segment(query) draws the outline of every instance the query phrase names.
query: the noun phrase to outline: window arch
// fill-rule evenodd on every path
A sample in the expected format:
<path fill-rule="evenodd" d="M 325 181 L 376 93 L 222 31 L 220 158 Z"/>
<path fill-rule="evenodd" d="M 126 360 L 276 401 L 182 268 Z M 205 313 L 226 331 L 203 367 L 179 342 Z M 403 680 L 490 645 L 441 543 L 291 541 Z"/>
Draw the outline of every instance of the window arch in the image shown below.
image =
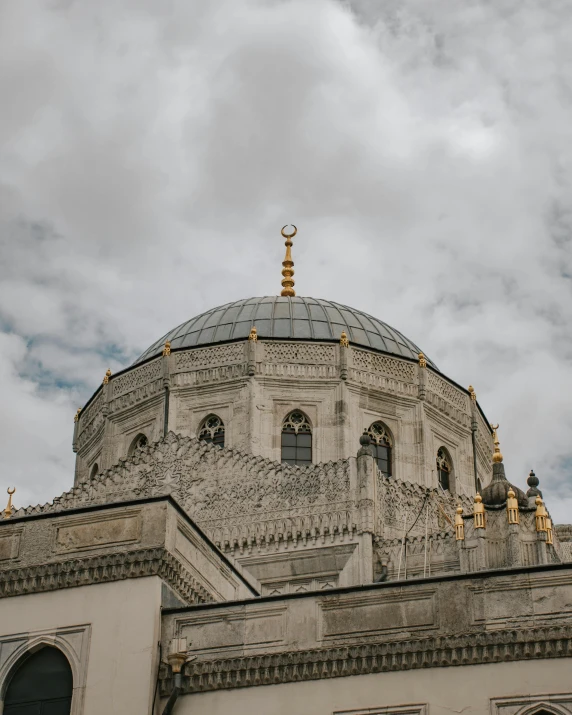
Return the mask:
<path fill-rule="evenodd" d="M 225 447 L 225 427 L 221 418 L 216 415 L 208 415 L 202 423 L 199 431 L 198 438 L 221 448 Z"/>
<path fill-rule="evenodd" d="M 436 464 L 438 480 L 441 487 L 445 490 L 451 490 L 452 484 L 452 472 L 453 470 L 452 461 L 448 452 L 443 446 L 437 451 Z"/>
<path fill-rule="evenodd" d="M 50 713 L 50 715 L 69 715 L 71 711 L 71 706 L 73 691 L 73 679 L 71 667 L 66 657 L 59 649 L 50 646 L 46 646 L 25 657 L 10 679 L 5 695 L 3 715 L 17 715 L 29 713 Z"/>
<path fill-rule="evenodd" d="M 304 413 L 299 410 L 294 410 L 287 415 L 283 422 L 281 436 L 281 459 L 282 463 L 294 465 L 305 465 L 312 464 L 312 429 L 308 419 Z"/>
<path fill-rule="evenodd" d="M 371 424 L 367 432 L 370 438 L 378 468 L 386 477 L 392 477 L 392 440 L 390 436 L 389 431 L 382 422 L 377 421 Z"/>
<path fill-rule="evenodd" d="M 95 462 L 92 467 L 90 473 L 90 478 L 93 479 L 99 472 L 99 467 L 97 462 Z"/>
<path fill-rule="evenodd" d="M 137 449 L 142 448 L 148 445 L 148 439 L 145 434 L 141 433 L 136 436 L 132 442 L 128 453 L 130 457 Z"/>

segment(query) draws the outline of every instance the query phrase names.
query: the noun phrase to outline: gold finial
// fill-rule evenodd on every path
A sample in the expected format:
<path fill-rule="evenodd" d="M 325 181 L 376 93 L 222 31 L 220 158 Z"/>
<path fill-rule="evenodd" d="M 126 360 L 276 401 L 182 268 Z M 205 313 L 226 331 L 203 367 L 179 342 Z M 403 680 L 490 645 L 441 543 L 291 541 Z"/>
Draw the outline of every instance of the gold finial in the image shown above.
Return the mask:
<path fill-rule="evenodd" d="M 340 343 L 341 347 L 349 348 L 349 341 L 347 335 L 345 331 L 342 331 L 340 338 Z"/>
<path fill-rule="evenodd" d="M 503 463 L 503 456 L 500 450 L 499 445 L 500 443 L 498 438 L 497 431 L 499 427 L 499 424 L 494 425 L 490 422 L 490 426 L 493 431 L 494 453 L 492 459 L 493 463 Z"/>
<path fill-rule="evenodd" d="M 515 492 L 511 486 L 508 491 L 507 496 L 507 508 L 508 524 L 519 524 L 519 515 L 518 502 L 516 498 Z"/>
<path fill-rule="evenodd" d="M 465 539 L 464 532 L 464 524 L 462 516 L 463 512 L 463 507 L 459 504 L 456 509 L 455 522 L 455 535 L 456 541 L 461 541 Z"/>
<path fill-rule="evenodd" d="M 74 416 L 74 422 L 78 422 L 81 411 L 82 408 L 78 408 L 75 415 Z"/>
<path fill-rule="evenodd" d="M 481 494 L 477 493 L 474 499 L 474 525 L 475 529 L 480 529 L 485 528 L 485 513 L 484 506 L 482 503 L 482 499 Z"/>
<path fill-rule="evenodd" d="M 286 224 L 281 230 L 282 236 L 286 238 L 285 247 L 286 245 L 286 252 L 284 261 L 282 262 L 283 268 L 282 272 L 283 278 L 281 282 L 283 289 L 280 296 L 288 296 L 292 297 L 296 295 L 294 289 L 294 272 L 293 268 L 294 264 L 292 260 L 291 249 L 293 244 L 291 239 L 297 234 L 297 227 L 293 225 L 294 232 L 290 234 L 286 234 L 284 230 L 287 226 Z"/>
<path fill-rule="evenodd" d="M 468 390 L 470 397 L 473 401 L 476 401 L 477 399 L 476 393 L 473 386 L 471 385 L 469 385 Z"/>
<path fill-rule="evenodd" d="M 7 505 L 4 511 L 4 518 L 7 519 L 11 518 L 12 512 L 12 495 L 15 493 L 16 489 L 15 487 L 11 488 L 8 488 L 7 491 L 9 497 Z"/>
<path fill-rule="evenodd" d="M 164 356 L 170 356 L 171 354 L 171 344 L 169 340 L 166 340 L 164 346 L 162 354 Z"/>
<path fill-rule="evenodd" d="M 418 353 L 419 366 L 422 368 L 426 368 L 427 366 L 427 361 L 425 356 L 423 352 Z"/>
<path fill-rule="evenodd" d="M 535 500 L 536 508 L 535 518 L 536 530 L 538 532 L 547 532 L 547 513 L 542 498 L 538 495 Z"/>
<path fill-rule="evenodd" d="M 256 326 L 253 326 L 250 331 L 250 333 L 247 340 L 251 341 L 256 342 L 258 339 Z"/>
<path fill-rule="evenodd" d="M 546 520 L 547 536 L 546 543 L 550 545 L 553 545 L 553 531 L 551 518 L 547 517 Z"/>
<path fill-rule="evenodd" d="M 108 368 L 103 379 L 103 384 L 108 384 L 109 382 L 109 378 L 110 378 L 112 374 L 110 369 Z"/>

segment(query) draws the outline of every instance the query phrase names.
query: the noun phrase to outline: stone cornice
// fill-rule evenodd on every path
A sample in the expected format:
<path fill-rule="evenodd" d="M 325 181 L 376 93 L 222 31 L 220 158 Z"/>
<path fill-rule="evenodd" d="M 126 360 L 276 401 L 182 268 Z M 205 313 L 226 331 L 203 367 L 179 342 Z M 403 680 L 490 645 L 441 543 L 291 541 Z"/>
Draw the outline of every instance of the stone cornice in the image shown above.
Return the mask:
<path fill-rule="evenodd" d="M 470 665 L 572 656 L 572 626 L 562 626 L 471 632 L 461 634 L 327 648 L 198 661 L 187 665 L 183 679 L 183 693 L 189 693 L 322 679 L 345 676 L 425 668 Z M 161 695 L 168 695 L 172 686 L 170 672 L 166 666 L 160 666 Z"/>
<path fill-rule="evenodd" d="M 214 601 L 213 596 L 189 574 L 179 561 L 163 548 L 135 550 L 110 554 L 69 559 L 41 565 L 9 569 L 0 571 L 0 599 L 22 595 L 115 581 L 131 578 L 158 576 L 168 584 L 189 604 L 198 604 Z"/>

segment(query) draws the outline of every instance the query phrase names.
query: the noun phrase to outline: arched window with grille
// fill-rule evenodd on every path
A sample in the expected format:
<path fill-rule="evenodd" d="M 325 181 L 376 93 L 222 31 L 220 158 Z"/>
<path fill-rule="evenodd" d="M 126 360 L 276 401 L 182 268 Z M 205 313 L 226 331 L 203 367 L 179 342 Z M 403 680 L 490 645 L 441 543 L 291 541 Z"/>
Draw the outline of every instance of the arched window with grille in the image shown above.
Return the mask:
<path fill-rule="evenodd" d="M 65 655 L 58 649 L 50 646 L 46 646 L 35 652 L 24 657 L 21 663 L 10 679 L 6 692 L 4 702 L 3 715 L 24 715 L 42 713 L 53 715 L 70 715 L 73 690 L 73 679 L 71 667 Z"/>
<path fill-rule="evenodd" d="M 451 490 L 452 482 L 452 472 L 453 470 L 451 458 L 447 450 L 442 446 L 437 452 L 436 465 L 438 480 L 441 487 L 445 490 Z"/>
<path fill-rule="evenodd" d="M 201 424 L 198 435 L 199 439 L 221 448 L 225 447 L 225 427 L 221 418 L 216 415 L 210 415 L 205 418 Z"/>
<path fill-rule="evenodd" d="M 148 445 L 148 439 L 144 433 L 139 433 L 133 440 L 131 444 L 128 453 L 130 457 L 137 449 L 142 448 Z"/>
<path fill-rule="evenodd" d="M 281 437 L 281 459 L 282 463 L 294 465 L 307 465 L 312 464 L 312 429 L 308 419 L 304 413 L 298 410 L 295 410 L 288 414 L 283 423 Z"/>
<path fill-rule="evenodd" d="M 390 436 L 389 431 L 382 422 L 378 421 L 371 424 L 367 432 L 371 440 L 371 444 L 378 467 L 383 474 L 388 477 L 392 477 L 392 440 Z"/>

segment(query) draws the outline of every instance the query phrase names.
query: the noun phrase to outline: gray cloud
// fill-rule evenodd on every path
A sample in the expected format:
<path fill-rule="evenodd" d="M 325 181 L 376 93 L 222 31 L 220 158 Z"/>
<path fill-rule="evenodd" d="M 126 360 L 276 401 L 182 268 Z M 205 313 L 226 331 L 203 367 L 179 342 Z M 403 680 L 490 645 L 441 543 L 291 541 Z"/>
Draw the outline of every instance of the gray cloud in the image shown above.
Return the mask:
<path fill-rule="evenodd" d="M 474 384 L 487 415 L 498 422 L 509 476 L 520 485 L 534 466 L 557 520 L 566 521 L 572 500 L 572 369 L 572 44 L 572 8 L 556 0 L 469 2 L 406 0 L 399 2 L 263 1 L 78 3 L 23 0 L 0 7 L 0 97 L 0 327 L 1 448 L 4 482 L 16 482 L 21 503 L 48 499 L 72 483 L 72 415 L 99 383 L 107 366 L 118 370 L 170 328 L 204 309 L 230 300 L 278 291 L 282 248 L 277 229 L 292 220 L 301 228 L 295 250 L 298 293 L 329 298 L 367 310 L 399 328 L 428 352 L 446 374 L 463 384 Z"/>

